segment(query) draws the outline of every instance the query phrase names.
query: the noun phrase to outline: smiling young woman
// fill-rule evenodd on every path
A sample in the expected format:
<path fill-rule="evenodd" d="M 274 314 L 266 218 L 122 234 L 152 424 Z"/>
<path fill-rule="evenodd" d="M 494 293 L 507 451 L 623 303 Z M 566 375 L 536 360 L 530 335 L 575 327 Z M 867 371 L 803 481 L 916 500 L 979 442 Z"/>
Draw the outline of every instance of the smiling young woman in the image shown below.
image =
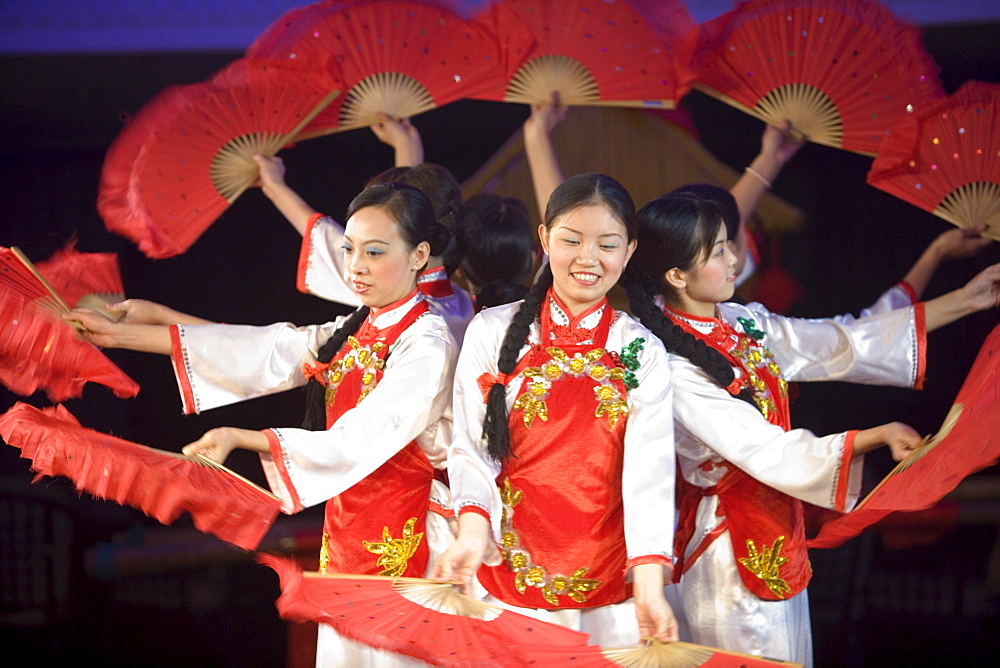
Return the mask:
<path fill-rule="evenodd" d="M 635 211 L 629 194 L 613 178 L 584 173 L 562 182 L 550 197 L 540 234 L 550 260 L 524 301 L 484 310 L 471 321 L 456 370 L 455 435 L 449 455 L 449 477 L 459 518 L 459 537 L 438 563 L 433 575 L 443 581 L 459 578 L 471 590 L 474 579 L 488 591 L 490 601 L 591 634 L 591 642 L 613 646 L 635 644 L 643 637 L 677 639 L 676 622 L 663 596 L 663 582 L 672 565 L 672 526 L 663 517 L 673 517 L 673 444 L 669 373 L 662 344 L 641 325 L 609 305 L 605 294 L 615 284 L 635 247 Z M 493 544 L 503 545 L 502 560 Z"/>

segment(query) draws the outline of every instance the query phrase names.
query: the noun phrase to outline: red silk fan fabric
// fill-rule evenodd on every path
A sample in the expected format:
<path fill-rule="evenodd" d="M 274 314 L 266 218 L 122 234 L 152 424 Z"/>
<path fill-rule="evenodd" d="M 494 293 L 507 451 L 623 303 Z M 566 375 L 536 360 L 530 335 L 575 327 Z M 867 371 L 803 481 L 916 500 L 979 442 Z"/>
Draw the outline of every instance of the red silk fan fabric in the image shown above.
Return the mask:
<path fill-rule="evenodd" d="M 140 386 L 90 343 L 77 337 L 72 327 L 60 319 L 53 307 L 45 305 L 51 298 L 47 290 L 8 248 L 0 247 L 0 382 L 13 392 L 27 397 L 42 388 L 50 400 L 56 402 L 81 396 L 85 382 L 97 382 L 110 388 L 116 396 L 123 398 L 136 396 Z"/>
<path fill-rule="evenodd" d="M 951 96 L 928 105 L 894 126 L 883 142 L 867 176 L 869 184 L 961 227 L 970 227 L 983 222 L 990 226 L 984 234 L 1000 241 L 1000 153 L 997 149 L 1000 124 L 1000 85 L 970 80 Z M 964 215 L 949 214 L 941 209 L 949 195 L 961 189 L 976 187 L 976 184 L 993 184 L 992 202 L 983 201 L 979 210 L 971 209 Z"/>
<path fill-rule="evenodd" d="M 341 114 L 358 92 L 358 85 L 370 76 L 393 73 L 404 75 L 419 82 L 431 98 L 425 111 L 466 97 L 494 83 L 498 76 L 499 47 L 493 34 L 434 3 L 409 0 L 384 0 L 377 2 L 320 2 L 287 12 L 266 29 L 247 49 L 246 56 L 292 60 L 328 55 L 336 66 L 343 83 L 343 95 L 319 114 L 297 137 L 303 139 L 363 126 L 365 122 L 352 122 Z M 387 107 L 382 112 L 398 115 L 397 111 Z"/>
<path fill-rule="evenodd" d="M 575 648 L 586 646 L 587 634 L 527 617 L 507 610 L 499 611 L 494 619 L 487 620 L 436 611 L 405 598 L 394 585 L 396 578 L 335 576 L 325 576 L 313 573 L 304 574 L 293 560 L 261 553 L 256 559 L 275 570 L 279 575 L 282 592 L 275 604 L 282 619 L 300 623 L 310 621 L 331 625 L 339 634 L 371 646 L 411 656 L 435 665 L 450 666 L 526 666 L 533 658 L 531 647 L 543 645 Z"/>
<path fill-rule="evenodd" d="M 239 156 L 248 173 L 243 187 L 233 192 L 220 192 L 213 178 L 213 164 L 235 146 L 242 146 L 250 139 L 265 137 L 276 140 L 272 156 L 317 108 L 328 103 L 328 95 L 340 88 L 326 60 L 318 58 L 284 62 L 248 58 L 234 61 L 208 81 L 166 89 L 142 108 L 126 125 L 107 151 L 100 179 L 97 206 L 108 230 L 133 240 L 148 257 L 160 259 L 184 253 L 255 178 L 256 168 L 251 155 Z"/>
<path fill-rule="evenodd" d="M 499 36 L 504 54 L 504 77 L 497 85 L 471 98 L 509 102 L 508 88 L 520 68 L 536 58 L 553 55 L 570 57 L 580 63 L 595 79 L 600 103 L 672 109 L 688 89 L 686 85 L 690 78 L 685 67 L 694 43 L 687 37 L 694 26 L 694 21 L 682 3 L 671 1 L 654 3 L 649 0 L 563 0 L 548 2 L 533 0 L 499 0 L 476 19 Z"/>
<path fill-rule="evenodd" d="M 967 476 L 1000 461 L 1000 325 L 986 339 L 954 403 L 963 405 L 957 421 L 944 438 L 904 470 L 892 473 L 853 511 L 824 524 L 817 536 L 806 544 L 810 547 L 825 548 L 837 547 L 894 511 L 916 511 L 931 508 Z"/>
<path fill-rule="evenodd" d="M 125 295 L 117 257 L 115 253 L 83 253 L 75 249 L 75 242 L 70 242 L 65 248 L 56 252 L 47 260 L 35 266 L 70 308 L 74 307 L 83 295 L 94 294 Z"/>
<path fill-rule="evenodd" d="M 792 666 L 801 667 L 802 664 L 763 658 L 751 655 L 685 642 L 677 642 L 667 644 L 666 652 L 676 649 L 678 656 L 668 656 L 663 663 L 656 661 L 660 657 L 650 656 L 643 661 L 636 657 L 630 657 L 632 662 L 627 664 L 612 660 L 605 653 L 613 653 L 618 649 L 639 649 L 637 648 L 606 648 L 596 645 L 582 647 L 536 646 L 525 652 L 533 658 L 532 665 L 545 666 L 564 666 L 578 668 L 612 668 L 623 665 L 640 666 L 697 666 L 701 668 L 767 668 L 777 666 Z M 685 651 L 694 652 L 694 656 L 685 655 Z"/>
<path fill-rule="evenodd" d="M 697 87 L 751 114 L 763 98 L 776 89 L 787 84 L 807 84 L 824 92 L 834 103 L 842 125 L 842 139 L 833 147 L 873 155 L 877 152 L 886 131 L 914 110 L 945 95 L 938 80 L 938 67 L 923 47 L 919 30 L 899 20 L 879 4 L 864 0 L 747 0 L 729 12 L 698 26 L 699 37 L 693 65 Z M 791 117 L 793 127 L 803 128 Z"/>
<path fill-rule="evenodd" d="M 165 525 L 171 524 L 185 511 L 191 513 L 195 528 L 250 551 L 260 543 L 278 514 L 280 501 L 272 495 L 228 471 L 202 466 L 183 456 L 157 450 L 83 427 L 62 405 L 40 409 L 20 402 L 0 417 L 0 434 L 8 444 L 21 449 L 21 456 L 32 461 L 32 470 L 42 475 L 68 477 L 78 489 L 99 498 L 134 507 Z"/>

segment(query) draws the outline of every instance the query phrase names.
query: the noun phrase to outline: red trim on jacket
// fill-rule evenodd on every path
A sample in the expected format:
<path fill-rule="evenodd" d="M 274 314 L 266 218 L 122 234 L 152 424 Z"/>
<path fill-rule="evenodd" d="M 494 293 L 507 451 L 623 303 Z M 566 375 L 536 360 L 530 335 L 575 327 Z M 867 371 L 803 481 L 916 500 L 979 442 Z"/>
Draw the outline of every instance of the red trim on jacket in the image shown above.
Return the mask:
<path fill-rule="evenodd" d="M 854 457 L 853 449 L 855 440 L 858 430 L 851 430 L 845 433 L 844 446 L 841 458 L 841 463 L 838 475 L 834 501 L 834 509 L 842 513 L 847 512 L 846 503 L 849 481 L 851 463 Z"/>
<path fill-rule="evenodd" d="M 308 293 L 306 282 L 306 275 L 308 267 L 308 262 L 311 252 L 311 237 L 312 231 L 315 225 L 320 219 L 324 217 L 324 214 L 317 212 L 311 215 L 308 220 L 303 235 L 303 241 L 301 247 L 297 265 L 296 288 L 303 293 Z"/>
<path fill-rule="evenodd" d="M 917 368 L 916 377 L 913 385 L 914 389 L 923 389 L 926 369 L 927 333 L 925 314 L 925 302 L 919 302 L 914 305 L 914 315 L 917 338 Z"/>
<path fill-rule="evenodd" d="M 184 358 L 184 352 L 180 337 L 179 326 L 171 324 L 168 328 L 171 344 L 171 360 L 181 393 L 183 414 L 188 415 L 195 413 L 195 400 Z"/>
<path fill-rule="evenodd" d="M 907 295 L 911 303 L 914 304 L 918 302 L 919 298 L 911 284 L 904 280 L 897 284 Z"/>
<path fill-rule="evenodd" d="M 293 509 L 289 514 L 300 512 L 304 507 L 300 499 L 295 490 L 295 487 L 285 466 L 284 455 L 280 440 L 272 429 L 265 429 L 261 431 L 268 439 L 270 454 L 278 474 L 282 480 L 284 486 L 288 493 Z"/>

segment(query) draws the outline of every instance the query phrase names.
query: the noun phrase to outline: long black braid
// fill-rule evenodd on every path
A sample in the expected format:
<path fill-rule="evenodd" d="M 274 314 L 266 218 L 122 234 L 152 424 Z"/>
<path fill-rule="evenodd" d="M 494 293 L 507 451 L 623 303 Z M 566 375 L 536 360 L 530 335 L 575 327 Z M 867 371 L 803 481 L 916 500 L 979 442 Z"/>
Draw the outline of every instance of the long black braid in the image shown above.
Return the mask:
<path fill-rule="evenodd" d="M 735 379 L 735 372 L 730 362 L 724 355 L 669 320 L 656 304 L 655 298 L 660 295 L 669 299 L 677 294 L 663 277 L 672 268 L 688 270 L 710 250 L 723 221 L 720 204 L 700 194 L 678 190 L 658 197 L 644 205 L 638 213 L 639 228 L 637 248 L 630 261 L 630 265 L 622 281 L 626 285 L 632 313 L 663 342 L 667 351 L 684 357 L 702 369 L 720 386 L 728 389 Z M 743 387 L 735 397 L 753 403 L 752 389 Z"/>
<path fill-rule="evenodd" d="M 583 173 L 566 179 L 551 193 L 544 216 L 545 226 L 548 230 L 561 215 L 585 206 L 603 206 L 624 226 L 629 240 L 634 240 L 637 226 L 634 204 L 626 189 L 612 177 L 594 173 Z M 546 264 L 520 306 L 507 330 L 498 355 L 498 372 L 509 375 L 516 367 L 519 353 L 527 338 L 531 324 L 538 317 L 548 291 L 553 284 L 553 276 L 550 265 Z M 512 455 L 504 384 L 497 382 L 491 388 L 487 397 L 487 408 L 483 428 L 488 454 L 499 463 Z"/>
<path fill-rule="evenodd" d="M 329 363 L 345 344 L 348 337 L 356 333 L 369 314 L 371 309 L 366 306 L 361 306 L 351 314 L 326 342 L 320 347 L 316 360 L 323 363 Z M 308 382 L 306 389 L 306 412 L 302 428 L 315 431 L 321 431 L 327 429 L 326 420 L 325 386 L 318 382 Z"/>
<path fill-rule="evenodd" d="M 700 339 L 689 333 L 666 317 L 655 301 L 658 292 L 652 282 L 639 276 L 637 271 L 627 271 L 620 281 L 627 291 L 631 312 L 648 329 L 662 341 L 667 351 L 684 357 L 702 369 L 717 383 L 724 388 L 728 388 L 735 379 L 735 371 L 726 357 Z M 750 388 L 743 388 L 736 396 L 753 404 L 753 396 Z"/>
<path fill-rule="evenodd" d="M 531 325 L 539 315 L 548 290 L 552 286 L 553 278 L 550 267 L 546 264 L 521 304 L 507 330 L 498 355 L 498 371 L 503 374 L 510 374 L 515 368 L 519 359 L 518 354 L 526 342 Z M 488 392 L 486 414 L 483 426 L 483 436 L 486 441 L 488 454 L 497 462 L 503 462 L 510 454 L 510 438 L 505 384 L 496 381 Z"/>
<path fill-rule="evenodd" d="M 430 255 L 439 254 L 450 242 L 450 231 L 438 222 L 432 204 L 424 193 L 414 186 L 398 183 L 375 184 L 364 189 L 349 205 L 345 220 L 349 219 L 360 209 L 371 206 L 383 208 L 397 224 L 401 236 L 411 250 L 423 242 L 428 242 Z M 363 305 L 353 313 L 318 350 L 317 360 L 322 363 L 329 363 L 345 344 L 348 337 L 356 333 L 370 313 L 369 307 Z M 306 413 L 302 428 L 313 430 L 326 430 L 326 418 L 325 388 L 320 382 L 308 382 L 306 394 Z"/>

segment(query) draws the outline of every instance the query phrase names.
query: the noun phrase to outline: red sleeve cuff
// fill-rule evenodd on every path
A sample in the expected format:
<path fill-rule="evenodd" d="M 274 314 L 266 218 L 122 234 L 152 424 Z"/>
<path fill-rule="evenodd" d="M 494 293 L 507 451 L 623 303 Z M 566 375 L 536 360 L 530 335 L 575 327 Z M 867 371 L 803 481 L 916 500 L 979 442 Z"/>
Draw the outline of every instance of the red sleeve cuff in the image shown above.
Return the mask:
<path fill-rule="evenodd" d="M 290 514 L 297 513 L 303 510 L 303 505 L 295 490 L 285 464 L 284 452 L 281 446 L 281 442 L 276 433 L 271 429 L 265 429 L 260 431 L 267 437 L 270 451 L 269 453 L 278 474 L 289 497 L 292 507 Z"/>
<path fill-rule="evenodd" d="M 181 395 L 183 414 L 187 415 L 197 412 L 186 361 L 180 337 L 180 331 L 178 325 L 169 325 L 168 329 L 171 343 L 171 361 Z"/>
<path fill-rule="evenodd" d="M 914 389 L 923 389 L 926 367 L 927 331 L 925 317 L 925 302 L 919 302 L 914 305 L 914 315 L 916 335 L 916 344 L 917 366 L 915 378 L 913 385 Z"/>
<path fill-rule="evenodd" d="M 474 513 L 479 515 L 485 518 L 489 523 L 491 520 L 490 515 L 485 509 L 478 506 L 471 505 L 467 505 L 461 507 L 458 512 L 459 517 L 460 515 L 468 513 Z"/>
<path fill-rule="evenodd" d="M 911 303 L 914 304 L 918 302 L 918 297 L 913 287 L 906 281 L 900 281 L 897 285 L 906 293 Z"/>
<path fill-rule="evenodd" d="M 300 251 L 297 268 L 296 285 L 297 289 L 303 293 L 308 293 L 306 282 L 306 274 L 308 267 L 308 262 L 311 251 L 311 241 L 312 231 L 317 221 L 322 218 L 324 214 L 317 212 L 311 215 L 308 220 L 303 235 L 303 239 Z"/>
<path fill-rule="evenodd" d="M 835 491 L 834 504 L 834 510 L 842 513 L 846 512 L 846 503 L 849 486 L 849 479 L 851 464 L 854 456 L 853 454 L 854 440 L 859 430 L 851 430 L 845 433 L 844 443 Z"/>
<path fill-rule="evenodd" d="M 631 558 L 627 560 L 623 571 L 623 575 L 627 575 L 632 568 L 638 565 L 653 563 L 659 564 L 665 568 L 667 572 L 664 578 L 664 583 L 669 583 L 671 578 L 670 575 L 673 571 L 674 563 L 673 559 L 667 556 L 666 555 L 645 555 Z"/>

